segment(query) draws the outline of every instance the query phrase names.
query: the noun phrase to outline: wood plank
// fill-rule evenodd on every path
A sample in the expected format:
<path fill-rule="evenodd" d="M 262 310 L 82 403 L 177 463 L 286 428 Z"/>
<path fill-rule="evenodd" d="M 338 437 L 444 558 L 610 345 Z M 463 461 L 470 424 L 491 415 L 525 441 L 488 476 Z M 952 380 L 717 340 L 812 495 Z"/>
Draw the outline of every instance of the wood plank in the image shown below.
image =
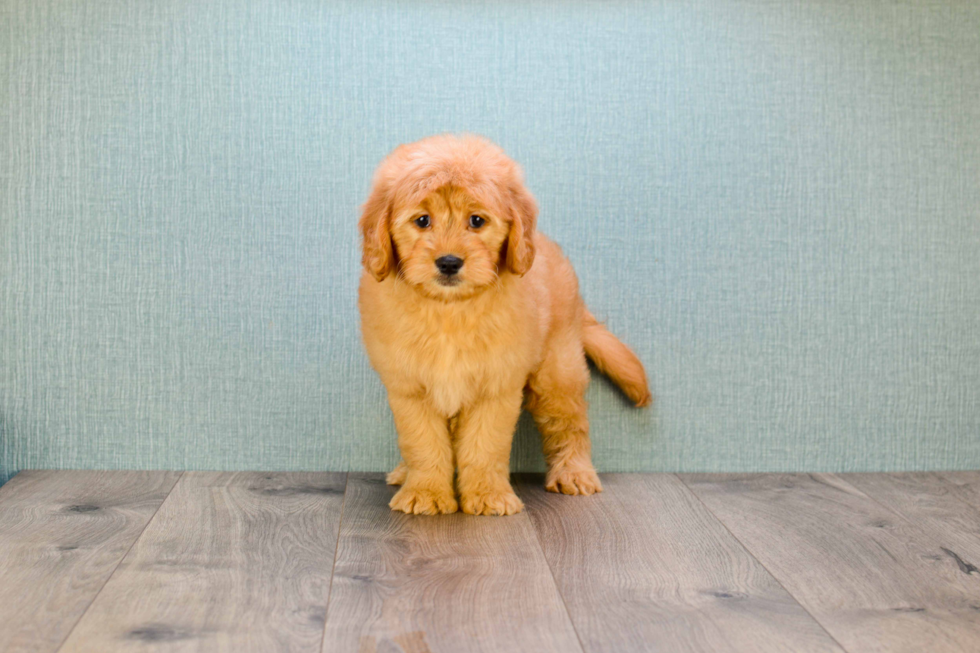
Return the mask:
<path fill-rule="evenodd" d="M 967 569 L 973 568 L 975 573 L 980 573 L 974 563 L 980 564 L 980 511 L 959 497 L 955 488 L 939 474 L 927 472 L 917 473 L 886 473 L 848 474 L 841 475 L 846 481 L 869 496 L 928 532 L 931 536 L 942 544 L 942 551 Z"/>
<path fill-rule="evenodd" d="M 344 473 L 201 473 L 187 472 L 60 650 L 66 653 L 144 650 L 230 652 L 318 651 L 321 641 L 346 477 Z"/>
<path fill-rule="evenodd" d="M 384 484 L 383 475 L 350 475 L 323 647 L 324 653 L 343 652 L 465 653 L 474 651 L 543 652 L 581 650 L 526 513 L 505 517 L 479 517 L 467 515 L 413 516 L 391 511 L 387 506 L 394 490 Z"/>
<path fill-rule="evenodd" d="M 568 497 L 545 492 L 540 475 L 521 475 L 515 488 L 525 503 L 585 651 L 755 652 L 842 652 L 839 646 L 739 543 L 673 474 L 603 474 L 604 493 L 588 497 Z"/>
<path fill-rule="evenodd" d="M 181 474 L 172 472 L 63 471 L 22 471 L 0 489 L 0 651 L 7 653 L 26 651 L 41 653 L 55 651 L 103 586 L 173 487 Z"/>
<path fill-rule="evenodd" d="M 954 493 L 960 498 L 974 507 L 980 509 L 980 471 L 954 471 L 952 472 L 941 472 L 938 474 L 954 488 Z"/>
<path fill-rule="evenodd" d="M 682 479 L 729 529 L 848 651 L 951 652 L 975 653 L 980 641 L 980 574 L 963 570 L 931 533 L 889 511 L 838 476 L 826 474 L 796 475 L 681 475 Z"/>

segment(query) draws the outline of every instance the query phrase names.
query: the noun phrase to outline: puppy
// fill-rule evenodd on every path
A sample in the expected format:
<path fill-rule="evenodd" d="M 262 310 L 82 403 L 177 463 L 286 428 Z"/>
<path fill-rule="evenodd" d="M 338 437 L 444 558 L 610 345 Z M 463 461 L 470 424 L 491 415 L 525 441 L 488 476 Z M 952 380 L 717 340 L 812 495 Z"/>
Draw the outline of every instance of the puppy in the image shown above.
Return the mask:
<path fill-rule="evenodd" d="M 369 359 L 385 384 L 403 459 L 388 476 L 388 483 L 401 486 L 389 504 L 392 509 L 415 514 L 453 513 L 460 508 L 470 514 L 511 515 L 524 507 L 509 483 L 509 461 L 513 435 L 523 403 L 536 420 L 548 466 L 545 484 L 548 491 L 586 495 L 601 491 L 601 483 L 592 464 L 585 391 L 590 379 L 586 355 L 640 407 L 652 401 L 643 366 L 628 348 L 594 319 L 581 300 L 574 270 L 557 245 L 536 231 L 537 204 L 523 183 L 521 170 L 497 145 L 477 136 L 439 135 L 397 148 L 379 165 L 359 223 L 363 239 L 363 273 L 358 294 L 362 333 Z"/>

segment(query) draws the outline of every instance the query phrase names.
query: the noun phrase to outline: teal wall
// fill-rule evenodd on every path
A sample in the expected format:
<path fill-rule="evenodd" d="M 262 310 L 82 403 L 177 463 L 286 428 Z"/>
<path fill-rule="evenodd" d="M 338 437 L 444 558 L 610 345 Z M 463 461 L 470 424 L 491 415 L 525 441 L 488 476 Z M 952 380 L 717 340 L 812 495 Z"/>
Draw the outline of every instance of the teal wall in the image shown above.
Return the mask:
<path fill-rule="evenodd" d="M 646 362 L 658 403 L 646 412 L 628 408 L 607 381 L 596 378 L 589 392 L 596 460 L 602 470 L 878 470 L 980 467 L 980 5 L 972 0 L 706 0 L 646 2 L 322 2 L 318 0 L 0 0 L 0 477 L 26 467 L 384 469 L 398 456 L 384 393 L 360 346 L 355 301 L 359 256 L 355 223 L 373 168 L 393 145 L 440 131 L 473 131 L 494 139 L 523 164 L 541 208 L 540 227 L 563 245 L 579 272 L 586 301 Z M 525 469 L 541 465 L 533 428 L 525 417 L 518 433 L 514 463 Z"/>

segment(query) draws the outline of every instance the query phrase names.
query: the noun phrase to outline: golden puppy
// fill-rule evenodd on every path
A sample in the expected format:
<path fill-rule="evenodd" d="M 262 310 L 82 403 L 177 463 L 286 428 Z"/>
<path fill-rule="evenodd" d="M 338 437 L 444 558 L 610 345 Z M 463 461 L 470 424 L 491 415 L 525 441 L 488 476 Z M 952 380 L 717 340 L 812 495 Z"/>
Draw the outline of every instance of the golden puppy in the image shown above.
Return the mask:
<path fill-rule="evenodd" d="M 548 466 L 546 488 L 568 494 L 591 494 L 602 489 L 591 460 L 587 408 L 584 393 L 589 381 L 586 353 L 640 407 L 651 401 L 643 366 L 634 354 L 591 316 L 580 297 L 575 272 L 557 245 L 535 230 L 537 204 L 523 184 L 521 170 L 499 147 L 480 137 L 440 135 L 396 148 L 379 166 L 359 224 L 363 239 L 363 274 L 358 295 L 363 337 L 371 363 L 386 386 L 403 461 L 388 475 L 388 483 L 402 486 L 390 503 L 391 509 L 418 514 L 452 513 L 459 508 L 470 514 L 510 515 L 524 507 L 509 483 L 509 463 L 512 439 L 522 404 L 532 413 L 540 433 Z M 456 470 L 459 505 L 453 485 Z"/>

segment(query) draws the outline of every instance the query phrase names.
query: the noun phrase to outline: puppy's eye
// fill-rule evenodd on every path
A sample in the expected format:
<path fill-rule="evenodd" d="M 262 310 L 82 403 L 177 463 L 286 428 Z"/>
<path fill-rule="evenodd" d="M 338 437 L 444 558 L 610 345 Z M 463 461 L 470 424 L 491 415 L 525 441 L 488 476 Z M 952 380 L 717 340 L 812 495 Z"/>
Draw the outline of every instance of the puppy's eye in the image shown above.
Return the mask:
<path fill-rule="evenodd" d="M 469 221 L 470 227 L 477 229 L 481 227 L 486 223 L 485 219 L 480 216 L 476 215 L 471 215 Z"/>
<path fill-rule="evenodd" d="M 430 226 L 430 219 L 428 215 L 423 215 L 413 221 L 420 228 L 424 229 Z"/>

